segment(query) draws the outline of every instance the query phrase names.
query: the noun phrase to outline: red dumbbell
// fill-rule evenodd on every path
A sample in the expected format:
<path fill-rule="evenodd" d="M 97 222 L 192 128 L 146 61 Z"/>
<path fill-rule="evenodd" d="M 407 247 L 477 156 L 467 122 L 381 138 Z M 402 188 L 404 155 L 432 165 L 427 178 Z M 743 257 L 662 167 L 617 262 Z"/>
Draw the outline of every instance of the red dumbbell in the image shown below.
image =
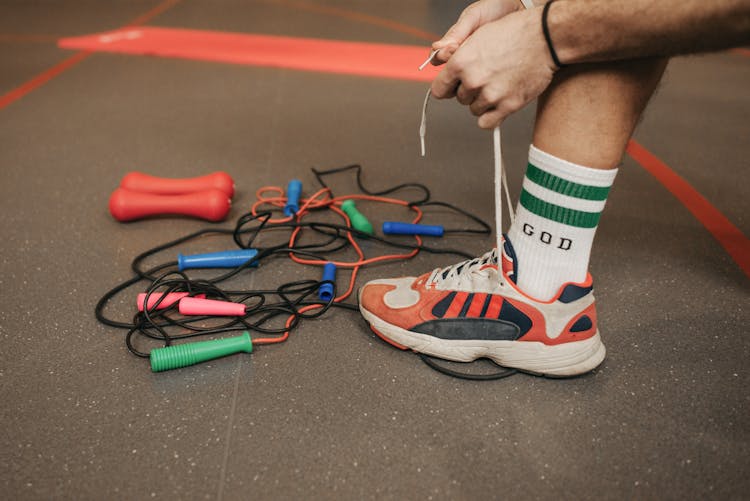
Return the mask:
<path fill-rule="evenodd" d="M 166 178 L 153 176 L 139 172 L 131 172 L 125 175 L 121 181 L 120 187 L 132 191 L 164 195 L 175 195 L 191 193 L 212 189 L 217 189 L 223 192 L 231 199 L 234 194 L 234 182 L 231 176 L 225 172 L 219 171 L 204 176 L 189 178 Z"/>
<path fill-rule="evenodd" d="M 225 219 L 231 207 L 231 201 L 225 192 L 217 189 L 210 189 L 191 193 L 176 195 L 160 195 L 149 193 L 144 193 L 121 188 L 117 188 L 112 194 L 109 201 L 109 210 L 113 217 L 119 221 L 131 221 L 151 216 L 162 215 L 184 215 L 216 222 Z"/>

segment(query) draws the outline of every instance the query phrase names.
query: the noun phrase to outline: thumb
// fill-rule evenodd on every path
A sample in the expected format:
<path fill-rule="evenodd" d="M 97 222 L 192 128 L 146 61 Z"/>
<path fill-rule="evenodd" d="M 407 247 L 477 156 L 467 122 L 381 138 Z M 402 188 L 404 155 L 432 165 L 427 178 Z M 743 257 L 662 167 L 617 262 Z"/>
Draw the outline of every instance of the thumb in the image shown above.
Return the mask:
<path fill-rule="evenodd" d="M 431 62 L 433 65 L 438 66 L 447 62 L 452 56 L 459 47 L 459 44 L 451 43 L 444 45 L 441 47 L 436 47 L 437 42 L 432 45 L 433 50 L 437 50 L 438 51 L 433 58 Z"/>
<path fill-rule="evenodd" d="M 477 4 L 473 4 L 464 10 L 455 24 L 448 29 L 441 39 L 432 44 L 432 48 L 436 50 L 440 50 L 447 47 L 452 46 L 454 51 L 459 46 L 480 26 L 482 17 L 480 9 Z"/>
<path fill-rule="evenodd" d="M 432 49 L 440 51 L 435 59 L 440 62 L 446 62 L 462 43 L 481 26 L 505 16 L 521 8 L 517 0 L 480 0 L 470 5 L 464 9 L 456 23 L 448 29 L 441 39 L 432 44 Z"/>

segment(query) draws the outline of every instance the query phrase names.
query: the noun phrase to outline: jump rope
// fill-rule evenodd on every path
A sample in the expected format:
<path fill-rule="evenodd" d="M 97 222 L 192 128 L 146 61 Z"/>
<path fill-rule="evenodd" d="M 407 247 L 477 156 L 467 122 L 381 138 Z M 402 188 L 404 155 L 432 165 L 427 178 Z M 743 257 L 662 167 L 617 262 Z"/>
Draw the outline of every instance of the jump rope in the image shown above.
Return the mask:
<path fill-rule="evenodd" d="M 358 305 L 346 302 L 354 291 L 357 275 L 362 268 L 373 264 L 411 259 L 421 251 L 438 254 L 452 254 L 471 260 L 474 256 L 457 249 L 443 249 L 425 245 L 420 235 L 472 234 L 491 235 L 492 227 L 480 218 L 452 204 L 431 200 L 430 190 L 421 183 L 405 183 L 376 192 L 368 189 L 362 183 L 362 166 L 353 164 L 328 170 L 311 169 L 321 188 L 306 199 L 301 199 L 301 183 L 297 180 L 290 182 L 285 193 L 281 187 L 268 186 L 258 189 L 251 210 L 239 218 L 233 228 L 205 228 L 147 250 L 135 257 L 131 263 L 134 276 L 115 286 L 100 298 L 95 307 L 96 319 L 105 325 L 125 331 L 125 346 L 135 356 L 150 359 L 151 369 L 156 372 L 184 367 L 239 352 L 251 353 L 254 346 L 284 343 L 303 320 L 319 318 L 334 307 L 359 312 Z M 235 289 L 224 283 L 280 256 L 286 256 L 297 264 L 323 267 L 322 280 L 306 279 L 284 283 L 273 289 Z M 367 218 L 357 209 L 355 200 L 402 206 L 415 214 L 410 223 L 387 222 L 382 225 L 384 234 L 414 235 L 414 243 L 377 236 Z M 120 220 L 130 220 L 158 213 L 163 208 L 154 196 L 124 190 L 114 192 L 110 202 L 111 213 Z M 230 238 L 238 249 L 186 256 L 146 268 L 143 262 L 176 247 L 206 236 Z M 500 126 L 493 130 L 495 206 L 497 249 L 502 246 L 502 191 L 504 187 L 511 219 L 513 212 L 502 162 Z M 136 296 L 137 311 L 130 322 L 110 318 L 104 313 L 107 306 L 117 296 L 143 282 L 146 290 Z M 473 223 L 473 227 L 451 228 L 420 224 L 426 207 L 442 207 L 461 215 Z M 518 371 L 491 364 L 502 370 L 487 374 L 455 370 L 424 354 L 418 354 L 424 363 L 443 374 L 470 380 L 494 380 L 512 375 Z M 359 194 L 335 196 L 323 177 L 354 171 Z M 230 208 L 220 193 L 212 193 L 208 205 L 214 209 L 203 219 L 222 220 Z M 171 198 L 182 207 L 177 211 L 194 216 L 206 211 L 194 207 L 200 199 L 190 195 L 175 195 Z M 367 257 L 359 241 L 375 242 L 404 252 Z M 256 243 L 258 235 L 285 231 L 288 235 L 279 244 L 262 247 Z M 425 156 L 426 114 L 431 93 L 428 89 L 423 104 L 419 132 L 422 156 Z M 242 330 L 241 336 L 198 342 L 174 343 L 203 336 L 214 336 Z M 230 270 L 208 278 L 193 276 L 188 270 L 226 268 Z M 422 196 L 411 201 L 386 196 L 402 190 L 417 190 Z M 347 286 L 340 292 L 336 282 L 336 269 L 350 270 Z M 349 261 L 329 259 L 333 255 L 352 249 L 358 258 Z M 344 224 L 312 219 L 313 214 L 336 215 Z M 303 233 L 318 236 L 314 243 L 301 243 Z M 149 342 L 163 346 L 146 351 L 140 346 Z M 438 53 L 434 50 L 419 69 L 424 68 Z M 149 209 L 133 209 L 134 205 Z M 161 180 L 150 178 L 152 184 Z"/>
<path fill-rule="evenodd" d="M 471 260 L 474 256 L 458 249 L 445 249 L 425 244 L 418 232 L 434 226 L 419 224 L 431 207 L 451 211 L 470 222 L 466 227 L 441 227 L 443 235 L 491 235 L 492 227 L 480 218 L 450 203 L 432 200 L 430 190 L 423 184 L 407 183 L 375 192 L 362 184 L 362 166 L 355 164 L 327 170 L 311 170 L 321 188 L 307 198 L 294 199 L 301 190 L 299 182 L 289 183 L 286 194 L 281 187 L 269 186 L 260 188 L 249 212 L 239 217 L 233 228 L 205 228 L 142 252 L 131 261 L 133 277 L 115 286 L 101 297 L 95 308 L 96 319 L 105 325 L 126 331 L 124 344 L 133 355 L 150 359 L 152 370 L 159 371 L 182 367 L 240 351 L 251 352 L 254 346 L 283 343 L 303 320 L 318 318 L 334 307 L 358 312 L 358 305 L 347 301 L 354 291 L 357 275 L 362 268 L 375 264 L 410 259 L 421 251 L 438 254 L 451 254 Z M 299 280 L 281 284 L 274 289 L 245 289 L 231 286 L 258 265 L 269 264 L 281 256 L 301 265 L 324 267 L 323 278 Z M 407 226 L 414 241 L 376 235 L 367 219 L 354 205 L 354 201 L 400 206 L 414 214 Z M 236 249 L 184 256 L 154 265 L 146 264 L 191 241 L 206 237 L 219 237 L 223 246 L 230 238 Z M 106 312 L 108 305 L 121 295 L 138 286 L 146 292 L 135 294 L 137 310 L 130 321 L 111 318 Z M 336 197 L 325 181 L 326 177 L 354 172 L 359 193 Z M 471 379 L 488 379 L 498 376 L 457 372 L 423 355 L 429 366 L 446 374 Z M 368 256 L 363 249 L 364 242 L 374 242 L 385 248 L 397 249 L 395 253 Z M 243 331 L 241 336 L 194 343 L 181 343 L 202 336 L 215 336 Z M 277 244 L 260 246 L 259 235 L 277 235 L 281 232 L 283 236 Z M 389 195 L 405 189 L 417 193 L 413 201 L 394 198 Z M 338 288 L 334 270 L 349 270 L 345 286 Z M 229 268 L 206 279 L 206 269 Z M 348 260 L 340 256 L 353 251 L 357 258 Z M 336 216 L 342 223 L 321 220 Z M 196 269 L 202 269 L 200 278 L 193 273 Z"/>

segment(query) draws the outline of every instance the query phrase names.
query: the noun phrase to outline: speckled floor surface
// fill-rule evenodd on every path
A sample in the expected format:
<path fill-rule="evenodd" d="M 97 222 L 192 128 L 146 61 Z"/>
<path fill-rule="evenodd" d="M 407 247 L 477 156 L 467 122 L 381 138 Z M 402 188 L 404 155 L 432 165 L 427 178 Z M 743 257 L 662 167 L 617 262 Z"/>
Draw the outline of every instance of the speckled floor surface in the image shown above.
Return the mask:
<path fill-rule="evenodd" d="M 416 133 L 424 84 L 340 75 L 95 53 L 0 111 L 0 341 L 1 422 L 0 485 L 5 499 L 416 499 L 747 498 L 750 455 L 748 278 L 704 227 L 659 182 L 626 156 L 598 233 L 592 263 L 607 359 L 595 373 L 572 380 L 548 380 L 525 375 L 484 383 L 460 381 L 432 371 L 411 354 L 394 349 L 375 337 L 356 314 L 338 310 L 302 325 L 286 343 L 182 370 L 156 374 L 126 350 L 121 332 L 97 324 L 92 307 L 107 289 L 129 276 L 129 260 L 147 248 L 205 226 L 193 220 L 174 218 L 119 224 L 107 212 L 107 198 L 124 174 L 133 169 L 169 177 L 191 177 L 222 168 L 238 183 L 231 219 L 243 214 L 261 185 L 282 185 L 295 176 L 314 186 L 309 168 L 362 163 L 367 183 L 378 188 L 412 180 L 427 183 L 436 199 L 451 202 L 492 220 L 491 143 L 456 103 L 439 103 L 430 110 L 430 156 L 420 160 Z M 674 60 L 635 138 L 682 176 L 746 235 L 750 234 L 749 58 L 730 52 Z M 183 0 L 146 21 L 150 25 L 421 45 L 428 42 L 375 21 L 375 16 L 436 33 L 448 27 L 462 7 L 442 1 L 330 2 Z M 152 0 L 105 2 L 0 2 L 0 96 L 74 54 L 55 47 L 55 39 L 119 28 L 158 5 Z M 504 125 L 504 145 L 511 186 L 520 186 L 534 114 L 529 108 Z M 457 258 L 422 254 L 410 262 L 366 268 L 359 280 L 427 271 Z M 273 263 L 251 273 L 249 286 L 272 287 L 280 281 L 311 277 L 308 269 Z M 461 240 L 470 253 L 480 254 L 492 245 L 492 237 Z M 111 304 L 110 314 L 123 318 L 133 314 L 130 298 Z M 346 18 L 320 5 L 360 13 Z M 353 189 L 352 179 L 340 179 L 340 192 Z"/>

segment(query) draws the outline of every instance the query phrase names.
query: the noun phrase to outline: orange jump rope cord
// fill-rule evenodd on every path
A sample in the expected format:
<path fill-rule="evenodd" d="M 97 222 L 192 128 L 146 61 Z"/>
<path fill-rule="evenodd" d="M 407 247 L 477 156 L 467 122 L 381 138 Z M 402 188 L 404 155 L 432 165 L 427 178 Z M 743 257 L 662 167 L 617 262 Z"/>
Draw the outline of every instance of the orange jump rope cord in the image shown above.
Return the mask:
<path fill-rule="evenodd" d="M 298 222 L 313 209 L 319 209 L 327 207 L 343 219 L 347 227 L 351 228 L 351 223 L 348 217 L 339 207 L 345 200 L 352 199 L 394 204 L 406 207 L 416 213 L 412 223 L 418 223 L 424 215 L 421 209 L 402 200 L 371 195 L 350 195 L 332 198 L 330 188 L 323 188 L 307 199 L 303 199 L 303 203 L 296 215 L 277 219 L 269 219 L 267 223 L 285 223 L 296 219 Z M 330 262 L 341 268 L 351 268 L 351 273 L 347 290 L 333 300 L 334 303 L 344 301 L 353 293 L 357 275 L 361 267 L 373 263 L 411 258 L 418 254 L 419 248 L 404 254 L 395 254 L 379 256 L 367 259 L 351 232 L 347 232 L 347 238 L 360 259 L 352 262 L 302 259 L 289 252 L 290 259 L 299 264 L 318 266 L 322 266 Z M 252 215 L 257 215 L 258 208 L 265 204 L 282 207 L 286 204 L 287 198 L 283 196 L 283 190 L 279 187 L 268 186 L 260 188 L 256 192 L 257 201 L 252 206 Z M 286 329 L 280 337 L 255 338 L 252 343 L 260 345 L 281 343 L 287 340 L 291 331 L 290 327 L 297 316 L 293 314 L 289 316 L 285 324 Z M 298 226 L 293 231 L 290 237 L 289 246 L 293 248 L 299 234 L 303 228 Z M 323 305 L 316 304 L 305 306 L 299 309 L 297 313 L 302 313 L 323 307 Z M 422 246 L 422 239 L 415 235 L 416 244 Z M 271 197 L 267 196 L 268 191 L 275 194 Z"/>

